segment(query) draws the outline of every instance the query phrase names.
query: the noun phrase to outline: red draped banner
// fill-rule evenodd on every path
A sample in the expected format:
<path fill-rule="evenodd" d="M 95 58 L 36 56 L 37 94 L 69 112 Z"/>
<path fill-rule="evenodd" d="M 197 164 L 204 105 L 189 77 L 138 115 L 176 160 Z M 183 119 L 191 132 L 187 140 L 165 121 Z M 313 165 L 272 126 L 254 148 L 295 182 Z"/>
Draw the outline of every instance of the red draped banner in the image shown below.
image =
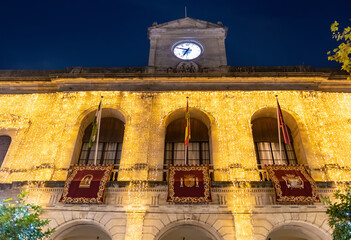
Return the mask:
<path fill-rule="evenodd" d="M 107 183 L 109 179 L 110 174 L 114 166 L 81 166 L 75 165 L 70 171 L 69 176 L 65 182 L 64 191 L 62 196 L 59 202 L 68 203 L 103 203 L 104 191 Z"/>
<path fill-rule="evenodd" d="M 265 167 L 271 180 L 272 180 L 275 191 L 276 199 L 277 202 L 298 203 L 304 203 L 321 202 L 317 194 L 317 186 L 311 176 L 309 175 L 304 166 L 299 165 L 295 166 L 277 165 L 269 165 Z"/>
<path fill-rule="evenodd" d="M 202 203 L 211 202 L 210 179 L 208 166 L 169 166 L 168 195 L 167 202 L 186 203 Z"/>

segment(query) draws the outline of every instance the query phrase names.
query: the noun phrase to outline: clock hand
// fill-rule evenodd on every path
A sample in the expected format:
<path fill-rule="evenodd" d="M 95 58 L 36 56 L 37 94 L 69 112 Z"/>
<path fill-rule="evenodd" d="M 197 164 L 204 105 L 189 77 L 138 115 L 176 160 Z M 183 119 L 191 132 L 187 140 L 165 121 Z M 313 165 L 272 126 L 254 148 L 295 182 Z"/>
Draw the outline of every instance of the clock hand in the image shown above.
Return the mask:
<path fill-rule="evenodd" d="M 187 48 L 185 52 L 183 53 L 183 57 L 184 56 L 189 52 L 190 48 Z"/>
<path fill-rule="evenodd" d="M 176 47 L 176 48 L 184 50 L 188 50 L 186 48 Z"/>

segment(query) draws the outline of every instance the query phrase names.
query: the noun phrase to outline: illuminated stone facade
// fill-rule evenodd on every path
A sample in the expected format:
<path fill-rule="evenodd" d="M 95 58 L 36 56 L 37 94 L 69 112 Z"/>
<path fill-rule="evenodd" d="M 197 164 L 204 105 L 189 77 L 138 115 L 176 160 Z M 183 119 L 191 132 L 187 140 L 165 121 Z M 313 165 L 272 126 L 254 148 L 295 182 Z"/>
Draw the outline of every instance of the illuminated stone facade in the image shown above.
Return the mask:
<path fill-rule="evenodd" d="M 351 128 L 348 123 L 351 118 L 350 103 L 351 95 L 346 93 L 328 93 L 316 91 L 177 91 L 157 93 L 151 92 L 139 92 L 96 91 L 88 92 L 51 93 L 45 94 L 19 94 L 1 95 L 1 133 L 12 136 L 12 143 L 2 167 L 1 181 L 5 183 L 16 181 L 64 181 L 70 164 L 76 163 L 79 150 L 76 144 L 81 136 L 80 130 L 85 123 L 90 123 L 95 113 L 100 96 L 104 96 L 103 115 L 119 114 L 125 122 L 124 147 L 122 153 L 121 168 L 131 168 L 135 164 L 146 164 L 151 173 L 133 176 L 130 171 L 121 171 L 119 177 L 120 181 L 139 180 L 162 181 L 162 176 L 151 170 L 163 167 L 164 149 L 164 138 L 167 119 L 179 111 L 183 112 L 186 105 L 186 97 L 190 96 L 190 112 L 201 112 L 211 126 L 212 156 L 215 169 L 227 169 L 232 165 L 240 166 L 232 177 L 225 172 L 215 174 L 215 180 L 221 181 L 242 180 L 255 181 L 259 180 L 256 168 L 257 164 L 251 130 L 251 120 L 264 109 L 265 114 L 275 114 L 275 95 L 278 94 L 286 116 L 287 124 L 296 125 L 300 141 L 295 141 L 298 157 L 301 161 L 311 167 L 314 179 L 318 181 L 350 181 L 351 177 L 346 168 L 351 165 L 348 154 L 351 146 L 349 144 Z M 334 165 L 342 166 L 342 170 L 335 170 Z"/>
<path fill-rule="evenodd" d="M 245 68 L 222 66 L 209 71 L 192 73 L 166 72 L 162 69 L 138 68 L 73 68 L 55 71 L 0 71 L 0 135 L 9 135 L 12 141 L 1 166 L 0 177 L 0 199 L 12 197 L 23 189 L 29 189 L 29 200 L 44 206 L 45 212 L 44 217 L 51 220 L 50 226 L 57 229 L 52 239 L 106 239 L 173 239 L 168 234 L 174 229 L 189 234 L 196 232 L 205 239 L 230 239 L 245 240 L 250 239 L 265 240 L 269 236 L 272 240 L 279 239 L 283 231 L 296 234 L 290 239 L 331 239 L 324 205 L 320 203 L 312 205 L 279 205 L 274 202 L 274 191 L 270 182 L 263 179 L 257 163 L 251 125 L 252 121 L 260 117 L 276 117 L 276 95 L 278 95 L 286 122 L 291 130 L 298 162 L 307 166 L 318 185 L 320 196 L 330 196 L 335 189 L 351 179 L 350 163 L 351 143 L 351 84 L 342 73 L 303 67 L 261 68 Z M 166 129 L 169 123 L 184 116 L 186 103 L 188 96 L 191 117 L 201 120 L 209 130 L 211 160 L 213 164 L 212 203 L 203 205 L 187 204 L 180 205 L 166 203 L 167 186 L 163 178 L 164 168 L 164 154 Z M 109 183 L 106 193 L 106 203 L 102 205 L 65 205 L 58 202 L 69 167 L 78 161 L 84 130 L 93 120 L 101 96 L 104 96 L 102 116 L 119 118 L 125 125 L 122 154 L 118 174 L 118 180 Z"/>

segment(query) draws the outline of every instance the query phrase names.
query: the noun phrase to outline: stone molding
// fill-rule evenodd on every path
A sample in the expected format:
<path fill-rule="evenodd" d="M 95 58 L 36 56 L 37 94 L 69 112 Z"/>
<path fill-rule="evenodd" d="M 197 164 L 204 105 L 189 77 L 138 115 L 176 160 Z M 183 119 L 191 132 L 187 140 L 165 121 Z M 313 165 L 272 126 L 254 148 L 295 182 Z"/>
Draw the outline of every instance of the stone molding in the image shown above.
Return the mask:
<path fill-rule="evenodd" d="M 263 216 L 253 216 L 253 224 L 254 234 L 255 240 L 266 240 L 269 234 L 281 227 L 288 226 L 291 228 L 296 228 L 296 232 L 300 230 L 299 227 L 302 227 L 310 231 L 311 235 L 315 235 L 313 236 L 316 237 L 310 240 L 332 240 L 332 230 L 328 224 L 328 216 L 324 213 L 313 213 L 315 212 L 308 213 L 304 212 L 286 213 L 282 213 L 278 213 L 272 214 L 267 214 Z"/>
<path fill-rule="evenodd" d="M 186 225 L 195 226 L 200 228 L 209 233 L 217 240 L 221 240 L 232 239 L 235 235 L 233 221 L 233 219 L 229 219 L 229 225 L 227 220 L 226 225 L 222 223 L 218 224 L 218 222 L 224 222 L 229 218 L 222 219 L 217 215 L 214 220 L 209 220 L 210 216 L 203 216 L 207 214 L 200 215 L 198 214 L 180 214 L 176 216 L 178 220 L 171 221 L 175 217 L 167 216 L 161 216 L 161 224 L 156 222 L 152 220 L 145 219 L 146 223 L 144 223 L 145 232 L 143 233 L 145 237 L 143 238 L 146 240 L 148 239 L 153 240 L 159 240 L 162 236 L 164 234 L 168 231 L 174 228 L 179 227 Z M 149 232 L 150 226 L 154 226 L 159 230 L 155 235 L 153 234 L 157 231 Z M 233 231 L 228 231 L 224 232 L 222 228 L 229 228 Z"/>
<path fill-rule="evenodd" d="M 202 73 L 198 72 L 194 73 L 172 73 L 168 73 L 166 68 L 165 73 L 160 75 L 150 74 L 118 76 L 114 74 L 110 75 L 102 74 L 80 74 L 76 75 L 68 74 L 59 74 L 50 76 L 48 81 L 36 80 L 35 77 L 26 77 L 31 80 L 26 80 L 22 77 L 0 77 L 0 94 L 44 93 L 49 93 L 79 91 L 155 91 L 208 90 L 224 91 L 231 90 L 240 90 L 244 91 L 253 90 L 300 90 L 306 91 L 311 90 L 325 92 L 351 92 L 351 82 L 346 80 L 348 75 L 340 75 L 341 79 L 330 80 L 334 78 L 332 74 L 314 73 L 306 73 L 302 74 L 290 73 L 257 73 L 253 74 L 245 73 L 230 74 L 224 73 Z"/>
<path fill-rule="evenodd" d="M 146 200 L 145 205 L 145 214 L 143 222 L 143 240 L 156 240 L 170 228 L 187 224 L 204 228 L 219 240 L 236 239 L 236 235 L 234 214 L 230 209 L 233 202 L 233 196 L 237 196 L 243 190 L 224 185 L 215 187 L 212 193 L 214 202 L 210 204 L 197 205 L 181 204 L 171 204 L 166 202 L 167 192 L 167 185 L 156 185 L 145 189 Z M 113 240 L 125 238 L 127 218 L 126 214 L 129 198 L 128 184 L 108 187 L 106 193 L 106 203 L 101 205 L 73 204 L 64 204 L 57 202 L 62 194 L 63 187 L 49 187 L 45 184 L 31 184 L 28 189 L 29 191 L 28 200 L 43 206 L 45 211 L 43 217 L 51 220 L 50 227 L 57 227 L 57 234 L 76 224 L 93 224 L 109 234 Z M 274 204 L 274 191 L 272 187 L 264 185 L 245 191 L 254 198 L 254 205 L 250 214 L 253 230 L 253 240 L 265 240 L 270 232 L 276 228 L 285 224 L 292 225 L 297 222 L 302 226 L 313 226 L 321 229 L 320 231 L 328 237 L 323 239 L 329 239 L 331 231 L 327 224 L 326 206 L 321 203 L 312 205 Z M 27 188 L 27 184 L 0 184 L 1 198 L 13 197 L 23 189 Z M 323 183 L 324 187 L 318 190 L 323 197 L 331 197 L 336 188 Z M 248 213 L 244 212 L 235 212 L 236 216 Z"/>

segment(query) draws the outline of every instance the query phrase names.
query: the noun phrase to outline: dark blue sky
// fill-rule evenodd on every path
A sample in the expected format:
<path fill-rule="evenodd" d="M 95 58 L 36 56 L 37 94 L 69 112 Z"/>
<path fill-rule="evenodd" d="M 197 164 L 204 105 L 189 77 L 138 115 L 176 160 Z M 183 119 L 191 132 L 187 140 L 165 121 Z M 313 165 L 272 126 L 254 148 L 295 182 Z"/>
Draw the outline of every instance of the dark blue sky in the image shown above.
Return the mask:
<path fill-rule="evenodd" d="M 146 66 L 148 62 L 149 41 L 147 37 L 147 29 L 155 21 L 161 23 L 184 17 L 184 6 L 187 6 L 189 17 L 195 18 L 212 22 L 222 21 L 224 25 L 228 27 L 226 46 L 228 65 L 235 66 L 274 66 L 307 65 L 315 67 L 334 67 L 338 65 L 327 60 L 326 52 L 337 46 L 335 40 L 331 39 L 330 24 L 337 19 L 343 26 L 351 25 L 351 0 L 336 0 L 332 1 L 302 0 L 293 1 L 279 0 L 249 0 L 245 1 L 223 0 L 128 0 L 124 1 L 110 0 L 97 0 L 93 1 L 85 0 L 32 0 L 1 0 L 0 5 L 0 69 L 62 69 L 73 66 L 94 67 L 119 67 Z"/>

